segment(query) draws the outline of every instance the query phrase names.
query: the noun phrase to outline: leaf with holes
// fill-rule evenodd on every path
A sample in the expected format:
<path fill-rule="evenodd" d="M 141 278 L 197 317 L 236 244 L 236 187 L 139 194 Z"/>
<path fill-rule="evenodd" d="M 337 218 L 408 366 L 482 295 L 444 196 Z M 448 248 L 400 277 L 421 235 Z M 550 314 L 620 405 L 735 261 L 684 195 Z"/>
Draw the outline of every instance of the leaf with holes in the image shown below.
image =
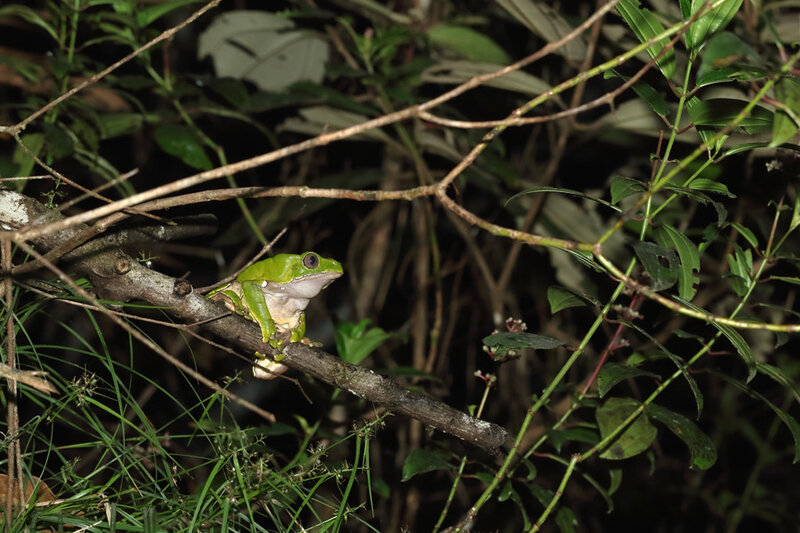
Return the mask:
<path fill-rule="evenodd" d="M 635 252 L 640 261 L 647 272 L 653 280 L 653 290 L 658 291 L 666 289 L 675 284 L 679 277 L 680 273 L 680 262 L 677 255 L 674 251 L 665 249 L 653 243 L 648 242 L 638 241 L 633 246 Z"/>

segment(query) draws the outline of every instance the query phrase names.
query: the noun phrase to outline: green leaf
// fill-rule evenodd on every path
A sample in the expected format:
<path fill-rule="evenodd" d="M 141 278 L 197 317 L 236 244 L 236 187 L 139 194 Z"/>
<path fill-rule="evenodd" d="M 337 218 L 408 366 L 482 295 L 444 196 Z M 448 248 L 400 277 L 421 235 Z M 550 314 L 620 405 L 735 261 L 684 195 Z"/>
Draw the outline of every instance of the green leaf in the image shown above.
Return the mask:
<path fill-rule="evenodd" d="M 666 30 L 650 10 L 639 7 L 639 0 L 622 0 L 617 4 L 616 9 L 642 44 Z M 674 76 L 676 67 L 674 50 L 670 49 L 655 62 L 663 74 L 669 80 Z M 665 37 L 659 40 L 646 50 L 651 58 L 655 58 L 669 43 L 670 39 Z"/>
<path fill-rule="evenodd" d="M 769 145 L 771 147 L 779 146 L 784 142 L 797 135 L 800 126 L 795 121 L 784 109 L 777 108 L 774 115 L 773 126 L 772 139 Z M 795 80 L 788 78 L 782 78 L 775 84 L 775 99 L 783 104 L 794 114 L 796 118 L 800 116 L 800 85 Z"/>
<path fill-rule="evenodd" d="M 599 457 L 611 460 L 622 460 L 636 455 L 644 451 L 650 446 L 657 436 L 657 430 L 644 415 L 640 414 L 626 429 L 619 434 L 613 442 Z M 609 398 L 602 407 L 598 408 L 595 413 L 602 439 L 613 433 L 630 415 L 632 415 L 639 407 L 641 402 L 628 398 Z"/>
<path fill-rule="evenodd" d="M 713 34 L 725 28 L 730 21 L 735 15 L 742 4 L 742 0 L 729 0 L 722 3 L 693 23 L 687 31 L 685 35 L 687 48 L 690 53 L 690 57 L 692 61 L 703 46 Z M 692 0 L 691 4 L 690 17 L 694 15 L 707 4 L 707 0 Z"/>
<path fill-rule="evenodd" d="M 763 68 L 751 65 L 750 63 L 760 64 L 762 61 L 758 53 L 753 48 L 732 32 L 722 31 L 712 37 L 707 43 L 703 51 L 702 60 L 697 73 L 696 87 L 700 87 L 714 83 L 725 82 L 733 80 L 744 80 L 753 79 L 765 76 L 766 72 Z"/>
<path fill-rule="evenodd" d="M 639 80 L 631 87 L 636 94 L 649 105 L 654 112 L 661 116 L 666 116 L 670 110 L 666 99 L 663 93 L 657 90 L 651 85 L 643 81 Z M 627 82 L 630 77 L 622 75 L 613 69 L 604 73 L 604 78 L 606 79 L 617 76 Z"/>
<path fill-rule="evenodd" d="M 438 62 L 424 71 L 421 76 L 421 81 L 429 83 L 460 84 L 476 76 L 483 75 L 497 70 L 496 64 L 460 60 L 456 61 L 450 60 L 445 60 Z M 540 78 L 522 71 L 514 71 L 505 75 L 487 81 L 484 85 L 500 89 L 534 95 L 538 95 L 549 90 L 552 86 Z"/>
<path fill-rule="evenodd" d="M 561 533 L 574 533 L 579 523 L 573 512 L 567 507 L 560 507 L 555 514 L 554 520 Z"/>
<path fill-rule="evenodd" d="M 690 451 L 692 465 L 702 470 L 707 470 L 716 463 L 717 453 L 713 441 L 696 426 L 690 419 L 656 404 L 649 404 L 646 412 L 650 418 L 663 424 L 686 444 Z"/>
<path fill-rule="evenodd" d="M 698 249 L 685 235 L 673 227 L 665 224 L 657 234 L 661 239 L 661 244 L 676 250 L 680 259 L 681 266 L 678 280 L 679 290 L 680 298 L 690 301 L 696 293 L 695 284 L 699 282 L 699 277 L 700 263 Z"/>
<path fill-rule="evenodd" d="M 792 217 L 789 228 L 790 232 L 797 228 L 800 223 L 800 194 L 796 194 L 795 197 L 793 209 Z"/>
<path fill-rule="evenodd" d="M 723 183 L 705 178 L 697 178 L 689 184 L 689 188 L 693 190 L 698 190 L 726 195 L 730 198 L 736 198 L 736 196 L 730 192 L 726 185 Z"/>
<path fill-rule="evenodd" d="M 337 324 L 335 334 L 338 353 L 343 360 L 354 365 L 358 365 L 377 348 L 385 341 L 393 336 L 382 329 L 378 327 L 367 329 L 371 319 L 363 319 L 357 324 L 344 322 Z"/>
<path fill-rule="evenodd" d="M 560 453 L 563 443 L 571 441 L 581 442 L 591 444 L 596 444 L 599 440 L 597 433 L 591 429 L 579 427 L 574 427 L 561 430 L 549 430 L 547 433 L 550 440 L 556 451 Z"/>
<path fill-rule="evenodd" d="M 313 32 L 295 29 L 294 22 L 285 17 L 264 11 L 252 10 L 241 10 L 224 13 L 216 17 L 198 38 L 198 59 L 211 57 L 217 76 L 250 81 L 261 90 L 279 92 L 300 81 L 322 82 L 329 53 L 328 43 Z"/>
<path fill-rule="evenodd" d="M 740 224 L 735 222 L 731 222 L 730 225 L 736 229 L 748 242 L 754 249 L 758 249 L 758 241 L 754 233 L 750 229 L 745 227 Z"/>
<path fill-rule="evenodd" d="M 48 21 L 43 18 L 33 9 L 29 7 L 21 5 L 7 5 L 9 6 L 0 7 L 0 16 L 4 17 L 9 16 L 15 16 L 20 18 L 31 24 L 39 27 L 43 29 L 51 36 L 54 41 L 59 42 L 60 40 L 58 32 Z"/>
<path fill-rule="evenodd" d="M 597 197 L 589 195 L 584 192 L 570 189 L 555 187 L 543 186 L 541 187 L 536 187 L 517 193 L 507 200 L 506 205 L 518 198 L 526 195 L 545 192 L 561 193 L 562 194 L 581 197 L 603 205 L 612 209 L 617 212 L 621 212 L 621 209 Z"/>
<path fill-rule="evenodd" d="M 410 452 L 405 461 L 402 468 L 402 482 L 407 481 L 417 474 L 440 470 L 450 470 L 454 468 L 441 454 L 425 449 L 415 449 Z"/>
<path fill-rule="evenodd" d="M 551 314 L 555 314 L 561 310 L 572 307 L 580 307 L 588 305 L 585 298 L 576 294 L 573 290 L 564 287 L 550 286 L 547 291 L 547 298 L 550 306 Z"/>
<path fill-rule="evenodd" d="M 433 44 L 453 51 L 469 60 L 504 65 L 510 64 L 511 60 L 507 53 L 496 43 L 485 35 L 470 28 L 460 26 L 443 24 L 432 27 L 428 31 L 428 36 Z"/>
<path fill-rule="evenodd" d="M 739 332 L 729 326 L 716 323 L 712 323 L 731 343 L 734 346 L 744 362 L 748 370 L 748 375 L 747 382 L 750 382 L 756 374 L 757 370 L 756 363 L 749 345 Z"/>
<path fill-rule="evenodd" d="M 680 263 L 678 257 L 674 251 L 665 249 L 653 243 L 640 241 L 636 241 L 633 246 L 635 252 L 640 261 L 647 272 L 653 280 L 653 290 L 658 291 L 666 289 L 675 284 L 680 274 Z"/>
<path fill-rule="evenodd" d="M 597 376 L 597 384 L 599 397 L 602 398 L 617 384 L 625 380 L 641 376 L 648 376 L 658 380 L 659 376 L 656 374 L 630 365 L 610 362 L 604 364 Z"/>
<path fill-rule="evenodd" d="M 530 0 L 497 0 L 498 4 L 508 11 L 510 15 L 530 29 L 533 33 L 549 43 L 555 42 L 560 40 L 573 30 L 572 25 L 564 19 L 560 13 L 551 7 L 546 2 Z M 555 52 L 575 61 L 580 61 L 584 59 L 587 48 L 582 36 L 567 42 Z"/>
<path fill-rule="evenodd" d="M 144 28 L 170 12 L 183 6 L 195 3 L 200 3 L 204 0 L 171 0 L 168 2 L 160 3 L 147 7 L 139 6 L 135 12 L 137 24 L 139 28 Z"/>
<path fill-rule="evenodd" d="M 502 332 L 490 335 L 484 338 L 482 342 L 497 358 L 502 358 L 509 355 L 515 355 L 516 350 L 528 348 L 537 349 L 552 349 L 566 344 L 559 340 L 550 337 L 524 332 Z"/>
<path fill-rule="evenodd" d="M 795 277 L 777 276 L 770 276 L 770 280 L 776 280 L 785 282 L 797 285 L 800 285 L 800 278 Z"/>
<path fill-rule="evenodd" d="M 723 98 L 711 99 L 703 101 L 694 97 L 690 99 L 691 105 L 687 101 L 687 107 L 691 119 L 695 126 L 723 127 L 731 123 L 749 103 L 748 101 Z M 747 133 L 758 133 L 770 129 L 773 121 L 773 113 L 763 107 L 755 106 L 746 117 L 739 122 L 737 127 Z"/>
<path fill-rule="evenodd" d="M 795 398 L 796 402 L 800 403 L 800 385 L 780 368 L 767 363 L 756 363 L 756 369 L 757 371 L 767 376 L 784 387 Z"/>
<path fill-rule="evenodd" d="M 30 176 L 35 165 L 35 160 L 30 156 L 28 152 L 18 145 L 16 145 L 12 157 L 12 161 L 19 166 L 17 170 L 19 176 Z M 35 155 L 39 156 L 44 145 L 45 141 L 45 136 L 40 133 L 25 134 L 21 138 L 22 143 Z"/>
<path fill-rule="evenodd" d="M 156 142 L 163 151 L 179 158 L 188 165 L 203 170 L 207 170 L 211 169 L 213 165 L 204 150 L 191 128 L 183 125 L 170 123 L 162 123 L 155 128 L 154 135 Z"/>
<path fill-rule="evenodd" d="M 522 514 L 523 520 L 523 529 L 527 531 L 531 527 L 532 523 L 528 515 L 526 503 L 520 496 L 517 491 L 513 489 L 513 485 L 509 479 L 506 484 L 508 486 L 507 493 L 508 495 L 517 506 Z M 500 499 L 500 495 L 498 493 L 498 501 L 504 501 Z"/>
<path fill-rule="evenodd" d="M 44 123 L 43 128 L 45 135 L 45 147 L 49 155 L 54 159 L 60 159 L 70 155 L 74 152 L 75 146 L 75 142 L 73 136 L 66 130 L 56 124 L 50 123 Z"/>
<path fill-rule="evenodd" d="M 137 132 L 141 130 L 144 124 L 145 118 L 143 115 L 136 113 L 108 113 L 97 116 L 97 123 L 99 127 L 101 136 L 104 140 Z"/>
<path fill-rule="evenodd" d="M 794 449 L 795 453 L 793 463 L 800 461 L 800 423 L 794 418 L 783 410 L 772 403 L 765 397 L 748 386 L 722 373 L 711 371 L 717 376 L 733 385 L 750 396 L 760 400 L 777 414 L 780 420 L 787 426 L 791 433 L 794 441 Z"/>
<path fill-rule="evenodd" d="M 634 179 L 620 176 L 614 176 L 611 180 L 610 190 L 611 192 L 611 204 L 617 204 L 624 199 L 635 194 L 646 191 L 645 185 L 639 181 Z"/>
<path fill-rule="evenodd" d="M 704 405 L 704 398 L 696 382 L 689 372 L 687 367 L 683 360 L 669 350 L 660 342 L 641 327 L 634 323 L 626 323 L 629 327 L 645 337 L 657 346 L 659 354 L 666 355 L 676 366 L 679 370 L 689 386 L 696 403 L 697 417 L 699 418 Z M 685 304 L 689 303 L 679 299 L 678 300 Z"/>

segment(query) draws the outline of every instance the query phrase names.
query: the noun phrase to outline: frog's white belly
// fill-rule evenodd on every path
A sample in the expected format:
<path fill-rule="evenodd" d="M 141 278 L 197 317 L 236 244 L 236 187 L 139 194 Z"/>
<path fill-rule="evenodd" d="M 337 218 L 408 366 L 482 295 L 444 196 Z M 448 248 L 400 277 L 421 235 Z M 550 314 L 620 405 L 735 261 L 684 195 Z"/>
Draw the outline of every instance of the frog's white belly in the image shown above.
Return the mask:
<path fill-rule="evenodd" d="M 310 300 L 306 298 L 296 298 L 283 293 L 276 294 L 271 292 L 264 291 L 268 309 L 272 318 L 276 325 L 282 329 L 294 329 L 299 326 L 301 317 Z"/>

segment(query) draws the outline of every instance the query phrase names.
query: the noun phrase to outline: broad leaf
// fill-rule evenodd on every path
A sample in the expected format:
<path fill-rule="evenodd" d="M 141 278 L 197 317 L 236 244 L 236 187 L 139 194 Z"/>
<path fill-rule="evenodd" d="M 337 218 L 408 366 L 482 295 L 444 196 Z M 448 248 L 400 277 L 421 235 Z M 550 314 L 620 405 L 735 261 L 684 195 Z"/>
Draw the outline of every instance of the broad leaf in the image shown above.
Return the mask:
<path fill-rule="evenodd" d="M 321 82 L 324 76 L 329 53 L 327 42 L 313 33 L 294 29 L 294 22 L 284 17 L 263 11 L 252 11 L 242 10 L 219 15 L 198 37 L 198 58 L 211 57 L 218 77 L 231 77 L 250 81 L 263 90 L 280 91 L 299 81 Z"/>
<path fill-rule="evenodd" d="M 425 449 L 414 449 L 408 455 L 403 465 L 402 472 L 402 482 L 407 481 L 417 474 L 440 470 L 450 470 L 454 468 L 441 454 Z"/>
<path fill-rule="evenodd" d="M 534 33 L 549 43 L 558 41 L 573 30 L 572 26 L 564 19 L 560 13 L 551 7 L 546 2 L 531 0 L 497 0 L 497 2 L 517 20 L 526 26 Z M 582 36 L 578 36 L 559 48 L 556 53 L 563 55 L 569 59 L 579 61 L 584 59 L 586 51 L 586 45 Z"/>
<path fill-rule="evenodd" d="M 393 336 L 382 329 L 378 327 L 367 329 L 371 319 L 364 319 L 357 324 L 353 324 L 344 322 L 337 325 L 335 333 L 337 348 L 339 356 L 345 361 L 355 365 L 359 364 L 378 347 L 385 341 Z"/>
<path fill-rule="evenodd" d="M 155 128 L 154 135 L 156 142 L 163 151 L 171 155 L 178 157 L 186 164 L 202 170 L 208 170 L 212 168 L 212 164 L 205 152 L 200 142 L 189 127 L 183 125 L 170 123 L 162 123 Z"/>
<path fill-rule="evenodd" d="M 596 305 L 598 302 L 594 299 L 583 294 L 579 294 L 574 290 L 563 287 L 552 286 L 548 288 L 547 296 L 550 307 L 551 314 L 555 314 L 561 310 L 572 307 L 579 307 L 586 306 L 588 301 Z"/>
<path fill-rule="evenodd" d="M 611 200 L 612 204 L 617 204 L 624 199 L 628 197 L 646 190 L 646 186 L 641 182 L 634 179 L 621 176 L 614 176 L 611 181 Z"/>
<path fill-rule="evenodd" d="M 687 104 L 690 117 L 695 126 L 723 127 L 733 122 L 734 120 L 749 103 L 748 101 L 723 98 L 711 99 L 703 101 L 692 97 L 692 105 Z M 756 133 L 768 130 L 772 126 L 773 118 L 773 113 L 762 107 L 755 106 L 746 117 L 739 122 L 737 127 L 747 133 Z"/>
<path fill-rule="evenodd" d="M 599 457 L 612 460 L 622 460 L 636 455 L 644 451 L 650 446 L 657 436 L 657 431 L 644 414 L 640 414 L 625 430 L 621 432 L 613 442 Z M 613 432 L 631 415 L 641 406 L 640 402 L 629 398 L 609 398 L 602 407 L 598 408 L 595 413 L 602 438 L 605 438 Z"/>
<path fill-rule="evenodd" d="M 435 26 L 428 30 L 428 36 L 433 44 L 448 49 L 469 60 L 474 61 L 504 65 L 511 62 L 510 57 L 500 46 L 487 36 L 468 27 L 444 24 Z"/>
<path fill-rule="evenodd" d="M 597 376 L 597 384 L 599 397 L 602 398 L 617 384 L 625 380 L 641 376 L 648 376 L 658 380 L 658 375 L 631 365 L 610 362 L 604 364 Z"/>
<path fill-rule="evenodd" d="M 550 337 L 524 332 L 502 332 L 489 335 L 483 339 L 484 346 L 494 355 L 496 360 L 508 356 L 516 355 L 517 350 L 528 348 L 535 349 L 552 349 L 564 345 L 564 342 Z"/>
<path fill-rule="evenodd" d="M 772 139 L 769 145 L 771 147 L 779 146 L 784 142 L 796 136 L 800 127 L 794 120 L 800 116 L 800 85 L 795 80 L 788 78 L 782 78 L 775 84 L 775 99 L 785 105 L 788 110 L 794 113 L 795 118 L 793 118 L 783 109 L 777 108 L 774 115 Z"/>
<path fill-rule="evenodd" d="M 638 241 L 633 246 L 636 254 L 645 269 L 653 281 L 652 290 L 659 291 L 668 288 L 675 284 L 680 274 L 680 263 L 678 257 L 674 251 L 665 249 L 653 243 Z"/>

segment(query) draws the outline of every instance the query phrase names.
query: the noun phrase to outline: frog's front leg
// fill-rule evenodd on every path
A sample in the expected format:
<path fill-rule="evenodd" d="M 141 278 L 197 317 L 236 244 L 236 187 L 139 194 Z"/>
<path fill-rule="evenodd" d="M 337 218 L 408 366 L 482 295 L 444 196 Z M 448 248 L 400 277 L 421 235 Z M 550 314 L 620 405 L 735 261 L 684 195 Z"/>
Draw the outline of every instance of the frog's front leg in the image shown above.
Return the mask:
<path fill-rule="evenodd" d="M 253 320 L 259 324 L 262 334 L 262 342 L 268 343 L 275 348 L 278 344 L 275 338 L 275 323 L 268 308 L 265 296 L 261 289 L 259 282 L 251 281 L 244 281 L 242 284 L 242 295 L 244 300 L 244 304 L 247 308 Z"/>
<path fill-rule="evenodd" d="M 299 321 L 298 326 L 291 331 L 289 342 L 299 342 L 304 338 L 306 329 L 306 324 L 305 313 L 300 313 Z"/>

